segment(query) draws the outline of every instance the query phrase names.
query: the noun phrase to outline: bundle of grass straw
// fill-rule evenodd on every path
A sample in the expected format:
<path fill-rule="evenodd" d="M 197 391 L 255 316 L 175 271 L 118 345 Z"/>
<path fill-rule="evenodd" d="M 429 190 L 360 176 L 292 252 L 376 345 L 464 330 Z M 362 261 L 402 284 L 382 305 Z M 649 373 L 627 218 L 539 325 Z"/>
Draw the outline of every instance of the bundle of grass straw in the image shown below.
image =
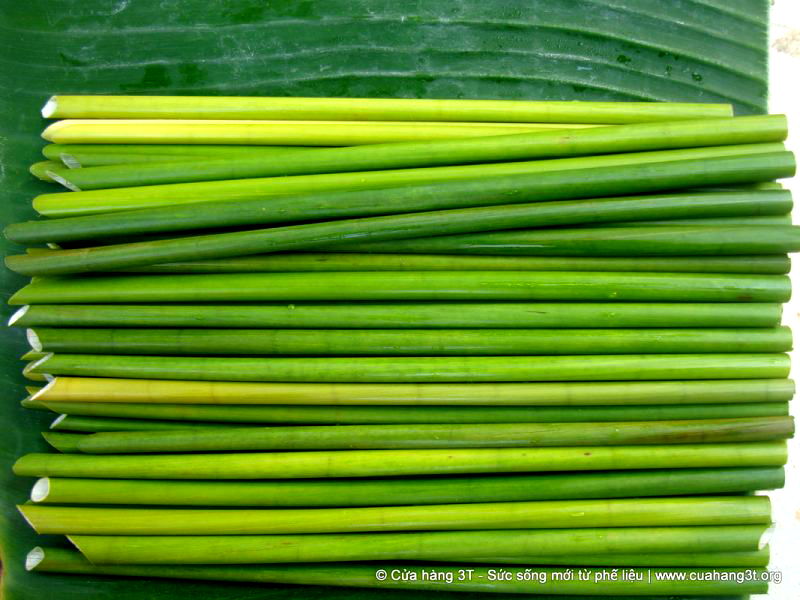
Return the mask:
<path fill-rule="evenodd" d="M 38 533 L 66 535 L 78 552 L 44 546 L 31 550 L 26 567 L 41 572 L 392 588 L 531 593 L 530 572 L 539 573 L 535 593 L 617 597 L 764 593 L 770 501 L 751 492 L 782 487 L 794 384 L 788 378 L 792 333 L 781 325 L 781 304 L 790 297 L 788 253 L 800 250 L 800 230 L 791 226 L 792 195 L 773 180 L 793 175 L 795 157 L 782 146 L 788 130 L 783 116 L 734 117 L 728 105 L 307 98 L 53 96 L 45 106 L 44 158 L 30 168 L 33 176 L 69 189 L 36 197 L 32 205 L 45 219 L 9 225 L 4 233 L 29 251 L 6 259 L 10 269 L 34 278 L 9 300 L 20 307 L 9 325 L 29 328 L 25 375 L 38 383 L 22 405 L 58 415 L 44 437 L 57 452 L 22 455 L 13 468 L 18 475 L 38 478 L 21 513 Z M 611 578 L 609 570 L 625 567 L 629 579 Z"/>

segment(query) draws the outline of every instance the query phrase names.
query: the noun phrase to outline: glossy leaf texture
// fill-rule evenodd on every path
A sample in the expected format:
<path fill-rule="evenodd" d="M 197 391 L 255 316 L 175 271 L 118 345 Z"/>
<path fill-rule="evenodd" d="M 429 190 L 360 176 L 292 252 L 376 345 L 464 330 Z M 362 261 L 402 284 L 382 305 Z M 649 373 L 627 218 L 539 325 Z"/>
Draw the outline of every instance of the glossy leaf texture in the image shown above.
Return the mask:
<path fill-rule="evenodd" d="M 40 159 L 41 104 L 53 93 L 169 94 L 467 98 L 732 102 L 738 114 L 763 113 L 766 105 L 766 44 L 767 0 L 423 0 L 408 2 L 384 0 L 216 0 L 107 0 L 96 2 L 30 0 L 1 3 L 0 12 L 0 203 L 3 223 L 31 219 L 31 197 L 54 189 L 30 176 L 26 167 Z M 22 331 L 3 328 L 0 376 L 6 393 L 0 411 L 5 430 L 0 442 L 0 543 L 4 565 L 3 593 L 5 600 L 101 598 L 129 599 L 234 598 L 419 598 L 425 593 L 179 582 L 27 574 L 23 567 L 23 555 L 37 543 L 59 543 L 36 537 L 13 507 L 26 499 L 32 480 L 11 477 L 10 465 L 21 453 L 47 450 L 38 433 L 53 417 L 19 408 L 17 401 L 25 396 L 18 358 L 25 348 Z M 25 281 L 3 269 L 1 285 L 5 299 Z M 478 594 L 457 594 L 460 599 L 478 598 Z M 6 252 L 19 253 L 20 247 L 5 247 Z M 430 593 L 430 597 L 443 598 L 451 594 Z"/>

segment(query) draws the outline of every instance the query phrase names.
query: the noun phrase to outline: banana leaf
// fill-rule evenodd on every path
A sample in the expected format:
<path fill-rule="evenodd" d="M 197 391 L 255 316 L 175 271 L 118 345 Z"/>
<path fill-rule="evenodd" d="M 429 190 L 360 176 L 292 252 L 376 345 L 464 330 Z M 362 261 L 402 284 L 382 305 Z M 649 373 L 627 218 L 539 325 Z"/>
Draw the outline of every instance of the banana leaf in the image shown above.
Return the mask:
<path fill-rule="evenodd" d="M 738 114 L 763 113 L 766 105 L 766 42 L 768 0 L 463 0 L 457 3 L 428 0 L 405 2 L 382 0 L 166 0 L 31 0 L 0 3 L 0 90 L 0 209 L 3 223 L 32 219 L 31 197 L 55 188 L 30 176 L 27 167 L 41 158 L 39 109 L 51 93 L 176 94 L 440 97 L 575 100 L 644 100 L 733 103 Z M 265 586 L 30 574 L 23 569 L 24 555 L 35 545 L 65 544 L 64 540 L 36 537 L 13 506 L 26 500 L 32 481 L 11 476 L 10 464 L 23 453 L 47 450 L 39 434 L 51 417 L 17 406 L 25 395 L 18 357 L 25 350 L 23 331 L 3 328 L 0 370 L 5 393 L 0 409 L 0 541 L 4 569 L 2 595 L 5 600 L 103 598 L 119 600 L 204 598 L 229 599 L 446 598 L 456 594 L 280 586 Z M 5 299 L 25 281 L 4 269 L 0 283 Z M 24 249 L 3 243 L 5 252 L 17 254 Z M 463 600 L 479 597 L 475 594 L 457 594 Z"/>

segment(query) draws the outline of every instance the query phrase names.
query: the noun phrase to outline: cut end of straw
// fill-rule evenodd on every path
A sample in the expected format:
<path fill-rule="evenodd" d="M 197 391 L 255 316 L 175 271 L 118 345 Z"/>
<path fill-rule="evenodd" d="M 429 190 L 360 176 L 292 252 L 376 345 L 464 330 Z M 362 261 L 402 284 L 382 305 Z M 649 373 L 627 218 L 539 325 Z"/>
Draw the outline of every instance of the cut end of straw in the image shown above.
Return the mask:
<path fill-rule="evenodd" d="M 17 509 L 28 524 L 36 533 L 40 533 L 36 526 L 34 522 L 29 518 L 25 511 L 26 505 L 17 505 Z"/>
<path fill-rule="evenodd" d="M 45 170 L 45 174 L 56 182 L 61 184 L 65 187 L 72 191 L 82 191 L 79 187 L 75 185 L 62 176 L 55 172 L 50 170 Z"/>
<path fill-rule="evenodd" d="M 28 328 L 26 331 L 27 340 L 33 351 L 37 352 L 41 352 L 43 348 L 42 344 L 38 335 L 32 328 Z"/>
<path fill-rule="evenodd" d="M 37 546 L 32 549 L 27 555 L 25 561 L 25 567 L 27 571 L 31 571 L 35 570 L 38 565 L 44 560 L 45 554 L 44 549 Z"/>
<path fill-rule="evenodd" d="M 66 539 L 79 551 L 80 551 L 89 562 L 93 562 L 84 552 L 84 550 L 78 542 L 83 540 L 83 536 L 75 535 L 65 535 Z"/>
<path fill-rule="evenodd" d="M 30 362 L 25 365 L 22 370 L 22 375 L 27 378 L 31 379 L 30 375 L 34 374 L 32 371 L 34 364 L 40 361 L 33 361 L 35 362 Z"/>
<path fill-rule="evenodd" d="M 51 96 L 44 105 L 41 110 L 41 114 L 43 118 L 52 118 L 55 113 L 57 109 L 57 96 Z"/>
<path fill-rule="evenodd" d="M 61 414 L 51 423 L 50 428 L 51 429 L 57 429 L 57 426 L 68 416 L 65 414 Z"/>
<path fill-rule="evenodd" d="M 48 497 L 50 489 L 50 481 L 48 477 L 44 477 L 39 479 L 38 479 L 32 488 L 30 496 L 31 501 L 35 503 L 43 502 Z"/>
<path fill-rule="evenodd" d="M 46 362 L 53 357 L 53 353 L 51 351 L 41 358 L 30 363 L 26 365 L 26 369 L 30 372 L 37 372 L 36 370 Z M 50 386 L 45 386 L 42 391 L 48 387 Z M 52 378 L 52 375 L 49 376 Z"/>
<path fill-rule="evenodd" d="M 12 326 L 18 321 L 27 313 L 30 308 L 30 305 L 25 305 L 15 312 L 9 319 L 7 325 Z"/>
<path fill-rule="evenodd" d="M 36 401 L 50 389 L 54 386 L 56 382 L 56 378 L 54 376 L 48 383 L 31 394 L 30 399 L 32 401 Z"/>
<path fill-rule="evenodd" d="M 58 432 L 42 432 L 42 436 L 48 444 L 52 446 L 56 450 L 63 453 L 75 453 L 80 452 L 79 445 L 80 439 L 84 437 L 84 435 Z"/>
<path fill-rule="evenodd" d="M 762 534 L 759 540 L 758 546 L 758 550 L 762 550 L 768 545 L 772 538 L 775 530 L 775 524 L 771 524 Z"/>
<path fill-rule="evenodd" d="M 38 409 L 40 408 L 45 409 L 37 403 L 33 401 L 30 395 L 20 401 L 20 405 L 24 408 L 34 409 Z M 48 408 L 44 410 L 49 410 Z"/>
<path fill-rule="evenodd" d="M 65 153 L 61 153 L 59 156 L 64 165 L 71 169 L 81 168 L 82 166 L 76 157 L 70 154 Z"/>

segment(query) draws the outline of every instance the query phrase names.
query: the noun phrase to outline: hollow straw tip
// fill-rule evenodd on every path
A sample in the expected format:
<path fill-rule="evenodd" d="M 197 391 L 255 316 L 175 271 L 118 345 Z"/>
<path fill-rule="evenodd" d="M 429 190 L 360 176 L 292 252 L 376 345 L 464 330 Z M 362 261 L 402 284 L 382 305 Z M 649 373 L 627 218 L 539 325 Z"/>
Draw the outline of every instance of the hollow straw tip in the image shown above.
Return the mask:
<path fill-rule="evenodd" d="M 40 372 L 36 370 L 48 361 L 54 357 L 54 353 L 48 352 L 41 358 L 31 362 L 26 366 L 27 372 Z M 45 373 L 40 373 L 49 379 L 47 381 L 53 381 L 54 379 L 53 375 Z M 50 386 L 45 386 L 43 390 L 45 389 Z"/>
<path fill-rule="evenodd" d="M 55 95 L 50 96 L 44 105 L 41 110 L 41 114 L 43 118 L 53 118 L 53 115 L 56 113 L 58 105 L 58 97 Z"/>
<path fill-rule="evenodd" d="M 40 339 L 38 335 L 33 328 L 28 328 L 26 331 L 26 336 L 27 340 L 33 351 L 40 352 L 44 349 Z"/>
<path fill-rule="evenodd" d="M 56 429 L 59 424 L 67 417 L 67 414 L 62 414 L 58 416 L 57 416 L 55 420 L 53 421 L 49 427 L 51 429 Z"/>
<path fill-rule="evenodd" d="M 35 503 L 39 503 L 45 501 L 49 495 L 51 485 L 50 484 L 50 477 L 42 477 L 37 480 L 31 489 L 30 500 Z"/>
<path fill-rule="evenodd" d="M 773 536 L 776 527 L 774 523 L 771 523 L 764 531 L 761 535 L 759 539 L 758 546 L 758 550 L 761 550 L 768 546 Z"/>
<path fill-rule="evenodd" d="M 791 158 L 792 162 L 792 168 L 791 172 L 784 176 L 784 178 L 789 178 L 794 177 L 797 173 L 797 162 L 795 153 L 787 149 L 786 152 Z"/>
<path fill-rule="evenodd" d="M 72 191 L 77 191 L 75 192 L 83 191 L 79 187 L 68 180 L 62 175 L 54 171 L 46 169 L 44 174 L 56 182 L 61 184 L 65 187 Z"/>
<path fill-rule="evenodd" d="M 25 561 L 25 569 L 28 571 L 33 571 L 41 564 L 45 557 L 45 552 L 43 548 L 37 546 L 30 550 L 26 556 Z"/>
<path fill-rule="evenodd" d="M 71 169 L 81 168 L 82 166 L 80 162 L 74 155 L 66 153 L 60 153 L 59 157 L 64 164 L 66 166 Z"/>
<path fill-rule="evenodd" d="M 24 305 L 11 315 L 8 321 L 7 326 L 12 327 L 18 321 L 23 318 L 30 308 L 30 305 Z"/>
<path fill-rule="evenodd" d="M 765 504 L 765 511 L 768 515 L 772 515 L 772 507 L 773 505 L 771 497 L 764 491 L 756 491 L 754 497 L 759 499 L 759 501 Z M 767 522 L 771 523 L 771 519 Z M 770 542 L 768 539 L 766 543 Z"/>
<path fill-rule="evenodd" d="M 28 362 L 23 368 L 22 371 L 22 376 L 34 380 L 38 380 L 38 378 L 33 378 L 30 376 L 38 374 L 32 372 L 32 368 L 34 364 L 39 361 Z"/>

